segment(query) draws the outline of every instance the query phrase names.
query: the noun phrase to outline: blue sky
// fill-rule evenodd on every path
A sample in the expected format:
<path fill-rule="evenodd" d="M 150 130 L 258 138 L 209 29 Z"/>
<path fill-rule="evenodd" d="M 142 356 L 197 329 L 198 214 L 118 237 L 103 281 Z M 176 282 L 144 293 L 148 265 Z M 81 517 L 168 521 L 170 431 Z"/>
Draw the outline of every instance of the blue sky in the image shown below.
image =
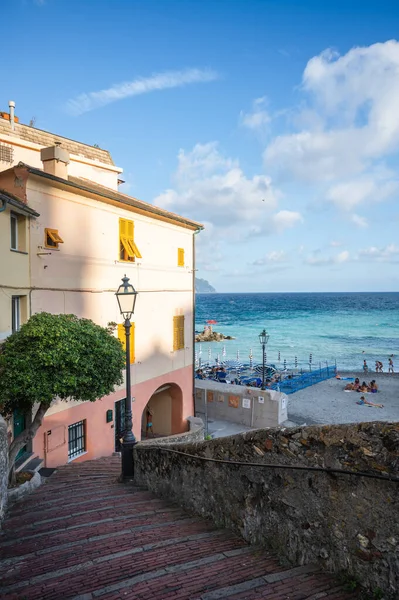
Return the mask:
<path fill-rule="evenodd" d="M 124 168 L 125 192 L 203 222 L 207 227 L 198 239 L 198 275 L 207 279 L 220 291 L 399 291 L 399 108 L 399 6 L 397 0 L 339 0 L 333 1 L 301 0 L 15 0 L 2 7 L 2 14 L 12 46 L 3 65 L 0 104 L 5 111 L 9 99 L 16 100 L 16 113 L 25 124 L 34 116 L 37 127 L 109 149 L 117 165 Z"/>

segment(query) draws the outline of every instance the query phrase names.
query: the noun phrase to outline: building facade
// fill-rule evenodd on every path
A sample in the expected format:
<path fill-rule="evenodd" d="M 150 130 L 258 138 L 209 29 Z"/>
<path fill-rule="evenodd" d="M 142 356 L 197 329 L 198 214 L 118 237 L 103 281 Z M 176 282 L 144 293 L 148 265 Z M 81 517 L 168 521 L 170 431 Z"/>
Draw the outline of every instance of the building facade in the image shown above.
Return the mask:
<path fill-rule="evenodd" d="M 12 269 L 11 256 L 2 267 L 14 280 L 0 272 L 0 290 L 5 281 L 21 290 L 21 323 L 35 312 L 70 313 L 90 319 L 104 327 L 113 322 L 116 334 L 124 344 L 124 330 L 115 295 L 125 273 L 138 292 L 135 313 L 132 319 L 131 379 L 132 383 L 134 433 L 139 440 L 145 434 L 147 407 L 151 408 L 154 434 L 166 435 L 187 430 L 187 417 L 194 414 L 193 389 L 193 335 L 195 235 L 203 227 L 199 224 L 118 192 L 118 178 L 122 170 L 114 166 L 107 152 L 53 136 L 53 144 L 48 146 L 48 134 L 14 123 L 14 128 L 0 117 L 0 143 L 12 148 L 12 162 L 3 166 L 0 175 L 0 191 L 31 211 L 26 237 L 25 268 Z M 74 460 L 93 459 L 119 450 L 123 425 L 125 389 L 122 385 L 113 394 L 94 403 L 54 401 L 33 441 L 32 452 L 45 460 L 45 466 L 52 467 Z M 8 321 L 1 323 L 1 334 L 4 338 L 13 330 Z M 10 250 L 5 244 L 2 256 L 8 257 Z M 8 296 L 16 295 L 13 287 Z"/>

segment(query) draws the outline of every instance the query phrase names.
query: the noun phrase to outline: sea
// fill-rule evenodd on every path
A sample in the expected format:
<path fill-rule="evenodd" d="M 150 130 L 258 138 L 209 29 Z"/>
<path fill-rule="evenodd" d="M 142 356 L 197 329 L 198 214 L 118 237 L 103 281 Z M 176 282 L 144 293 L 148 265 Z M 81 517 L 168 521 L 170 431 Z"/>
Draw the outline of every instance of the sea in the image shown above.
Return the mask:
<path fill-rule="evenodd" d="M 217 358 L 221 361 L 238 359 L 243 363 L 247 363 L 252 352 L 254 365 L 262 362 L 262 351 L 258 336 L 264 328 L 270 336 L 266 349 L 266 362 L 281 368 L 286 364 L 287 368 L 309 369 L 309 362 L 312 369 L 336 364 L 339 371 L 361 370 L 365 358 L 370 369 L 375 370 L 375 360 L 383 362 L 384 371 L 388 371 L 388 358 L 393 355 L 395 371 L 399 372 L 399 292 L 386 293 L 229 293 L 196 294 L 195 330 L 201 333 L 208 320 L 218 321 L 212 327 L 216 331 L 236 338 L 229 341 L 196 344 L 196 354 L 203 364 L 209 360 L 213 364 Z"/>

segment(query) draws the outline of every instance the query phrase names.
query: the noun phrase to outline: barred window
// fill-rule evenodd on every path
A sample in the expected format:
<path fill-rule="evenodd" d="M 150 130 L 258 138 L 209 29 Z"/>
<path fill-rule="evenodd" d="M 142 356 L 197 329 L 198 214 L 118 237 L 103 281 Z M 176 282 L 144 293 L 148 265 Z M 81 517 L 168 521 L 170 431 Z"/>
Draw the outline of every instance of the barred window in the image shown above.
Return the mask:
<path fill-rule="evenodd" d="M 68 426 L 68 459 L 71 460 L 84 453 L 86 450 L 85 420 L 83 420 Z"/>

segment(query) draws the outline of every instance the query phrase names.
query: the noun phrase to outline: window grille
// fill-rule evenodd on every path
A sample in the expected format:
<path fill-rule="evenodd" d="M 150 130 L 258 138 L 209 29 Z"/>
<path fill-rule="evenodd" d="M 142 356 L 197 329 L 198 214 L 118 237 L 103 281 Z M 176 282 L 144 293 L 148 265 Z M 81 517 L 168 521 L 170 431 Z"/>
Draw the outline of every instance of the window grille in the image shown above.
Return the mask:
<path fill-rule="evenodd" d="M 13 147 L 2 143 L 0 143 L 0 162 L 2 162 L 12 164 L 13 162 L 13 157 L 14 151 Z"/>
<path fill-rule="evenodd" d="M 68 459 L 70 460 L 76 457 L 85 452 L 86 448 L 85 424 L 84 420 L 78 422 L 68 426 Z"/>

